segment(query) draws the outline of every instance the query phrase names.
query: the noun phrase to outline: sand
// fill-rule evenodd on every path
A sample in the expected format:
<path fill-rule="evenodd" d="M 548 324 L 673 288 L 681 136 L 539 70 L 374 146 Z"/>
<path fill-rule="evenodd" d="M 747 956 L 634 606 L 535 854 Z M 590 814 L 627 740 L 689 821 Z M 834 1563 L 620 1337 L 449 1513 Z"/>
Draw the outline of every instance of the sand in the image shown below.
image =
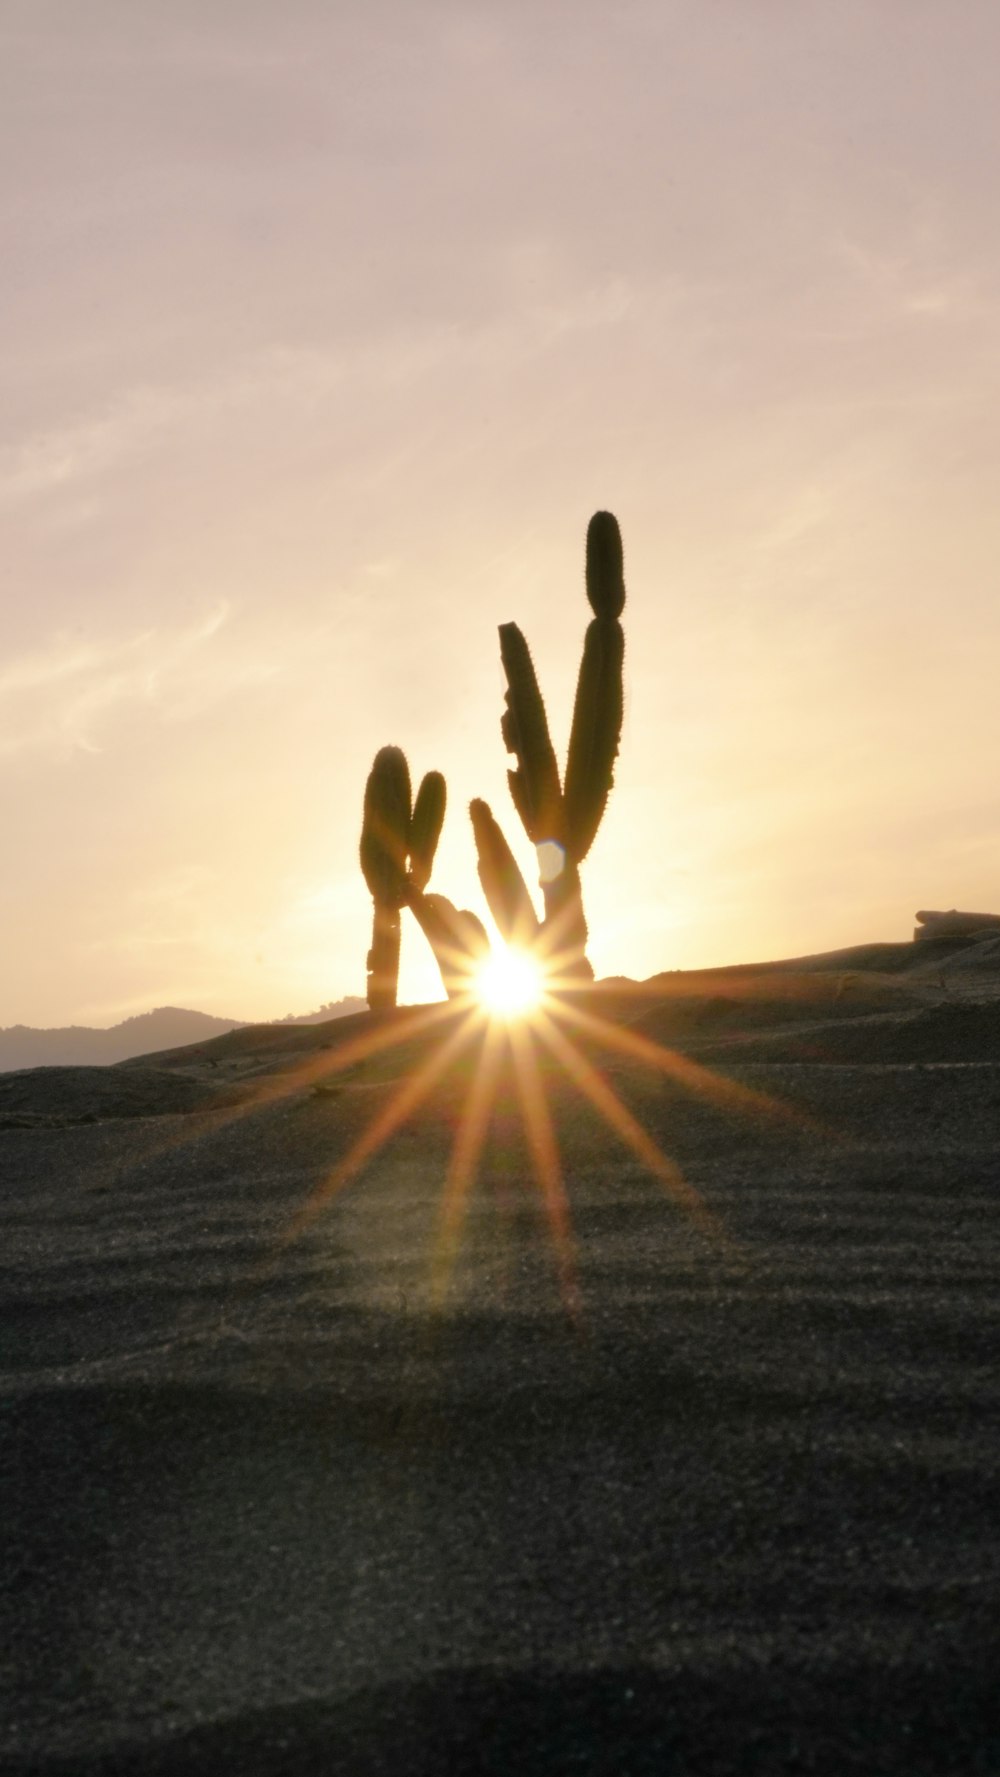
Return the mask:
<path fill-rule="evenodd" d="M 571 1316 L 505 1083 L 443 1311 L 432 1313 L 430 1256 L 468 1072 L 453 1071 L 357 1180 L 291 1243 L 282 1239 L 303 1204 L 427 1051 L 427 1035 L 339 1075 L 319 1075 L 368 1017 L 306 1028 L 259 1027 L 139 1063 L 0 1076 L 0 1694 L 0 1773 L 393 1773 L 935 1773 L 1000 1772 L 1000 1455 L 997 1274 L 1000 1243 L 1000 960 L 990 945 L 895 946 L 604 990 L 603 1011 L 773 1102 L 774 1110 L 724 1107 L 619 1054 L 604 1072 L 715 1219 L 699 1227 L 556 1073 L 549 1078 L 572 1209 L 581 1311 Z"/>

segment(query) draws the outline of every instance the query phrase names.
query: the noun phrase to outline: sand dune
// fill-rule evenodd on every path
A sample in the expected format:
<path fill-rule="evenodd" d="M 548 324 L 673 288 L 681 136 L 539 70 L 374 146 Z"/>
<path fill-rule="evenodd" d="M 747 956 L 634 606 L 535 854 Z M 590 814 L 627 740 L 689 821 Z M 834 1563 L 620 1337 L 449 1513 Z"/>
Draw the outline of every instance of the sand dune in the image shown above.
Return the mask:
<path fill-rule="evenodd" d="M 1000 1243 L 1000 1003 L 992 948 L 954 944 L 917 960 L 914 946 L 603 989 L 605 1012 L 773 1102 L 736 1112 L 618 1053 L 605 1074 L 715 1216 L 722 1238 L 700 1231 L 553 1068 L 549 1075 L 572 1209 L 583 1314 L 569 1318 L 506 1078 L 443 1313 L 432 1316 L 430 1254 L 469 1071 L 453 1071 L 357 1181 L 291 1243 L 282 1240 L 297 1212 L 433 1039 L 324 1074 L 365 1023 L 249 1029 L 137 1063 L 9 1076 L 0 1097 L 2 1333 L 0 1773 L 655 1772 L 994 1773 L 1000 1766 L 998 1247 Z"/>

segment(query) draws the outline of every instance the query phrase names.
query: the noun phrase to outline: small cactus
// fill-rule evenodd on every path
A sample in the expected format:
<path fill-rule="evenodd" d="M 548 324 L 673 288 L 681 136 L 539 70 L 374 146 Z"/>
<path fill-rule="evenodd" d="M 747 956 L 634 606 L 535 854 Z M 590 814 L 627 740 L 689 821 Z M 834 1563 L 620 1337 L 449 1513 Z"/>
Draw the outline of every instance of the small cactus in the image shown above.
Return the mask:
<path fill-rule="evenodd" d="M 576 695 L 563 788 L 528 645 L 516 623 L 502 624 L 499 629 L 501 656 L 508 687 L 501 728 L 504 743 L 518 764 L 507 774 L 512 798 L 526 833 L 538 850 L 546 917 L 536 935 L 564 977 L 591 980 L 593 972 L 585 954 L 587 937 L 578 868 L 591 848 L 611 790 L 622 725 L 624 637 L 618 620 L 625 603 L 622 542 L 617 520 L 610 512 L 597 512 L 591 519 L 587 531 L 585 585 L 594 616 L 586 633 Z M 474 802 L 470 809 L 482 883 L 495 919 L 505 936 L 528 929 L 524 905 L 531 907 L 530 895 L 506 842 L 486 803 Z"/>
<path fill-rule="evenodd" d="M 474 914 L 458 910 L 443 896 L 426 894 L 446 810 L 446 783 L 440 771 L 425 774 L 412 807 L 409 765 L 401 748 L 386 745 L 377 753 L 366 784 L 360 851 L 361 867 L 374 904 L 372 944 L 367 957 L 367 998 L 371 1011 L 392 1010 L 397 1002 L 400 943 L 400 910 L 409 907 L 431 944 L 449 997 L 467 989 L 470 970 L 489 946 L 487 935 Z"/>

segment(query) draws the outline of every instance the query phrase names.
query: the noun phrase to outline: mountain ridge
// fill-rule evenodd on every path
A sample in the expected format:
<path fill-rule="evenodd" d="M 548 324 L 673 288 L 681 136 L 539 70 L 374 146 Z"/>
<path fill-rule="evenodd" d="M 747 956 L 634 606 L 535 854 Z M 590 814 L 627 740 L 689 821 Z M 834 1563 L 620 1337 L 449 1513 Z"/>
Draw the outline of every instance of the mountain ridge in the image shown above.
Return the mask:
<path fill-rule="evenodd" d="M 247 1027 L 252 1021 L 227 1018 L 185 1008 L 166 1006 L 130 1016 L 106 1030 L 79 1025 L 45 1028 L 18 1024 L 0 1028 L 0 1073 L 46 1066 L 110 1065 L 125 1060 L 202 1041 Z M 350 1015 L 364 1008 L 364 1000 L 352 995 L 310 1013 L 271 1021 L 277 1024 L 310 1024 Z"/>

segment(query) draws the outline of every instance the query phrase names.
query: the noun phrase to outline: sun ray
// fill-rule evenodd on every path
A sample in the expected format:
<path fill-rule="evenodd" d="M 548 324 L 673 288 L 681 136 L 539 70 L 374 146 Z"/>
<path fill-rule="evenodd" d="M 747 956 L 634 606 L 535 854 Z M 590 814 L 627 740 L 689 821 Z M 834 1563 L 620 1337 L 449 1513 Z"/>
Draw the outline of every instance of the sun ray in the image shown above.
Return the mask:
<path fill-rule="evenodd" d="M 385 1024 L 373 1029 L 364 1031 L 332 1052 L 326 1051 L 262 1083 L 241 1106 L 235 1108 L 235 1114 L 269 1105 L 297 1091 L 400 1045 L 454 1016 L 456 1010 L 450 1002 L 437 1002 L 433 1005 L 402 1009 Z"/>
<path fill-rule="evenodd" d="M 591 1102 L 612 1129 L 662 1184 L 671 1198 L 702 1231 L 727 1248 L 731 1244 L 721 1225 L 675 1163 L 668 1158 L 590 1062 L 558 1027 L 549 1014 L 538 1015 L 537 1023 L 539 1034 L 579 1089 Z"/>
<path fill-rule="evenodd" d="M 494 1103 L 503 1042 L 503 1028 L 489 1020 L 485 1027 L 482 1047 L 459 1124 L 443 1188 L 436 1245 L 432 1269 L 432 1303 L 436 1311 L 442 1307 L 456 1256 L 469 1196 L 488 1129 Z"/>
<path fill-rule="evenodd" d="M 348 1152 L 315 1189 L 300 1210 L 281 1239 L 282 1246 L 295 1239 L 329 1201 L 351 1181 L 424 1100 L 447 1066 L 470 1041 L 473 1026 L 478 1022 L 474 1015 L 468 1015 L 450 1035 L 441 1040 L 427 1059 L 416 1071 L 405 1078 L 390 1100 L 356 1140 Z"/>
<path fill-rule="evenodd" d="M 592 991 L 592 980 L 579 974 L 579 952 L 562 943 L 562 931 L 569 921 L 572 909 L 563 907 L 543 930 L 535 950 L 543 981 L 542 1000 L 546 1001 L 552 996 L 574 996 Z"/>
<path fill-rule="evenodd" d="M 648 1065 L 696 1095 L 704 1097 L 733 1114 L 745 1113 L 787 1122 L 812 1133 L 832 1136 L 834 1132 L 800 1109 L 718 1073 L 684 1055 L 628 1028 L 624 1028 L 597 1014 L 585 1012 L 581 1006 L 553 1002 L 549 1008 L 552 1015 L 601 1041 L 608 1047 Z"/>
<path fill-rule="evenodd" d="M 531 1028 L 523 1023 L 511 1026 L 510 1038 L 524 1125 L 554 1247 L 561 1295 L 568 1314 L 575 1321 L 579 1319 L 581 1306 L 572 1235 L 570 1208 L 564 1182 L 555 1128 L 544 1090 Z"/>
<path fill-rule="evenodd" d="M 332 1051 L 327 1049 L 255 1084 L 237 1103 L 199 1114 L 192 1126 L 175 1130 L 143 1150 L 143 1163 L 194 1144 L 206 1133 L 217 1134 L 243 1119 L 413 1038 L 454 1017 L 458 1008 L 453 1002 L 436 1002 L 430 1005 L 402 1009 L 385 1023 L 361 1032 Z"/>

